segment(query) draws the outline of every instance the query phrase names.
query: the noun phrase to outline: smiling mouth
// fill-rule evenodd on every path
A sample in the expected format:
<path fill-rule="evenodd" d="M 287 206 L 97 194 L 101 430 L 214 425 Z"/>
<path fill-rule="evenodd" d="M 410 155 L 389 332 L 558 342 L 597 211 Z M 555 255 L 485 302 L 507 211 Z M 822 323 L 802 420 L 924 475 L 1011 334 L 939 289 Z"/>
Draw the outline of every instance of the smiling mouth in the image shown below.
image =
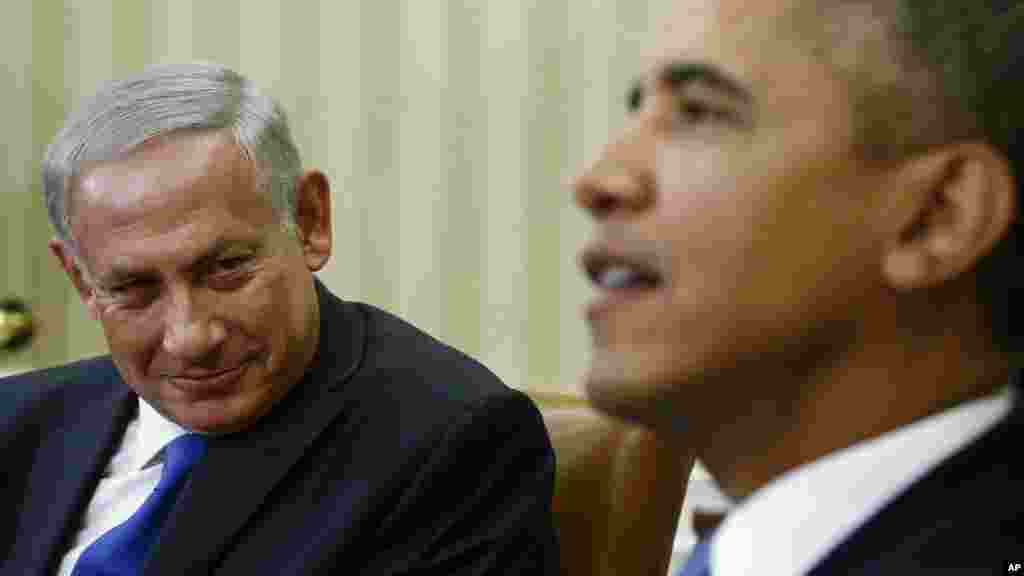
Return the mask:
<path fill-rule="evenodd" d="M 165 375 L 165 379 L 171 386 L 191 400 L 195 400 L 227 395 L 235 390 L 238 381 L 246 368 L 252 364 L 252 360 L 247 360 L 236 367 L 206 374 L 196 375 L 192 374 L 170 375 Z"/>

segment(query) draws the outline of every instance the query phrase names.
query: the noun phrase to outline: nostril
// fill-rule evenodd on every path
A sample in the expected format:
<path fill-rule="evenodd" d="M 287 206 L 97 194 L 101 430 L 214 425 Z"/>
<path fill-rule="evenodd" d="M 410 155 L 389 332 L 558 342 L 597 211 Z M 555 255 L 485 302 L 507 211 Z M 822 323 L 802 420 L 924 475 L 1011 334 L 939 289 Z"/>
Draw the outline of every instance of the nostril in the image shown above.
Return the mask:
<path fill-rule="evenodd" d="M 588 212 L 595 218 L 599 219 L 606 216 L 615 209 L 618 200 L 614 194 L 601 183 L 591 178 L 579 181 L 576 187 L 576 202 L 580 207 Z"/>
<path fill-rule="evenodd" d="M 594 198 L 590 207 L 589 208 L 591 212 L 596 219 L 602 219 L 614 211 L 619 201 L 613 196 L 605 194 L 602 194 Z"/>

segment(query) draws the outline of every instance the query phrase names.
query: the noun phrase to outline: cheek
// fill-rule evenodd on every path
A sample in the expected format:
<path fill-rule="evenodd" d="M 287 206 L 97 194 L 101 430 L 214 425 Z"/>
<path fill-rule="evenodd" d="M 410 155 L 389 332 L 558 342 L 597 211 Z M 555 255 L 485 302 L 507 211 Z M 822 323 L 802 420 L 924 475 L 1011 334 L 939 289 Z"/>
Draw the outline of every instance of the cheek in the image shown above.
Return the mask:
<path fill-rule="evenodd" d="M 154 359 L 158 356 L 162 345 L 162 321 L 153 314 L 129 318 L 122 312 L 106 313 L 99 316 L 112 358 L 124 374 L 131 380 L 144 380 Z"/>
<path fill-rule="evenodd" d="M 749 162 L 745 164 L 721 152 L 709 148 L 699 149 L 681 145 L 664 148 L 659 152 L 658 193 L 654 234 L 672 260 L 672 280 L 681 284 L 685 290 L 699 292 L 701 297 L 732 290 L 736 280 L 748 267 L 752 252 L 757 246 L 770 189 L 757 187 L 758 179 L 748 177 L 758 168 Z"/>
<path fill-rule="evenodd" d="M 270 347 L 271 363 L 279 367 L 289 353 L 288 347 L 294 342 L 300 342 L 306 329 L 305 302 L 294 275 L 282 270 L 281 273 L 266 276 L 263 281 L 256 283 L 231 298 L 232 319 L 248 337 L 261 340 L 260 344 Z"/>

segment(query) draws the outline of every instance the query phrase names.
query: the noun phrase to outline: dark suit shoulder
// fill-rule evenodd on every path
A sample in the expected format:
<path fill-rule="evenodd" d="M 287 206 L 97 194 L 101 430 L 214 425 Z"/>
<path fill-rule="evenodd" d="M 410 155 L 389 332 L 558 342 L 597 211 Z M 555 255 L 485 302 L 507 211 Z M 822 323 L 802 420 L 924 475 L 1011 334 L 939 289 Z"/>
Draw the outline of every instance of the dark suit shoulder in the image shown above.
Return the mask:
<path fill-rule="evenodd" d="M 28 372 L 0 379 L 0 437 L 6 436 L 16 422 L 39 421 L 53 421 L 61 412 L 82 406 L 98 398 L 107 396 L 106 391 L 119 382 L 116 369 L 108 355 L 80 360 L 62 365 Z"/>
<path fill-rule="evenodd" d="M 465 403 L 475 403 L 489 396 L 512 394 L 511 389 L 504 385 L 494 373 L 470 356 L 442 342 L 406 321 L 388 312 L 367 304 L 357 304 L 367 319 L 367 345 L 362 374 L 385 380 L 401 387 L 403 395 L 411 399 L 440 398 Z"/>
<path fill-rule="evenodd" d="M 812 574 L 836 574 L 918 573 L 926 571 L 962 570 L 954 573 L 988 573 L 1016 552 L 1024 551 L 1024 502 L 1020 498 L 1020 489 L 1024 482 L 1024 464 L 1018 454 L 1024 441 L 1024 413 L 1018 400 L 1009 416 L 981 437 L 953 455 L 918 481 L 862 526 L 836 549 Z"/>

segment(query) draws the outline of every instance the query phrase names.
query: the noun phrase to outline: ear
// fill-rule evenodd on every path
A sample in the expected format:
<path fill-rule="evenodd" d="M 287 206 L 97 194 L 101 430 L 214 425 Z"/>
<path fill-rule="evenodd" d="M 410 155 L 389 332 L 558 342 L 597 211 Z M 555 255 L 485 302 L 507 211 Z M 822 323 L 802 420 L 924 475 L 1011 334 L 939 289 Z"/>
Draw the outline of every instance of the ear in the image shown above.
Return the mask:
<path fill-rule="evenodd" d="M 312 271 L 319 271 L 329 259 L 332 247 L 331 210 L 329 184 L 324 173 L 317 171 L 307 171 L 298 179 L 296 199 L 296 222 L 307 266 Z"/>
<path fill-rule="evenodd" d="M 100 317 L 93 288 L 86 280 L 83 272 L 75 259 L 71 248 L 64 242 L 55 238 L 50 240 L 48 245 L 52 254 L 56 257 L 61 267 L 69 277 L 81 300 L 86 307 L 91 318 L 98 321 Z"/>
<path fill-rule="evenodd" d="M 886 214 L 888 243 L 883 253 L 883 274 L 892 287 L 905 290 L 938 285 L 970 270 L 1006 235 L 1013 221 L 1017 203 L 1015 185 L 1006 159 L 989 145 L 970 143 L 935 149 L 906 163 L 890 179 L 882 206 Z"/>

